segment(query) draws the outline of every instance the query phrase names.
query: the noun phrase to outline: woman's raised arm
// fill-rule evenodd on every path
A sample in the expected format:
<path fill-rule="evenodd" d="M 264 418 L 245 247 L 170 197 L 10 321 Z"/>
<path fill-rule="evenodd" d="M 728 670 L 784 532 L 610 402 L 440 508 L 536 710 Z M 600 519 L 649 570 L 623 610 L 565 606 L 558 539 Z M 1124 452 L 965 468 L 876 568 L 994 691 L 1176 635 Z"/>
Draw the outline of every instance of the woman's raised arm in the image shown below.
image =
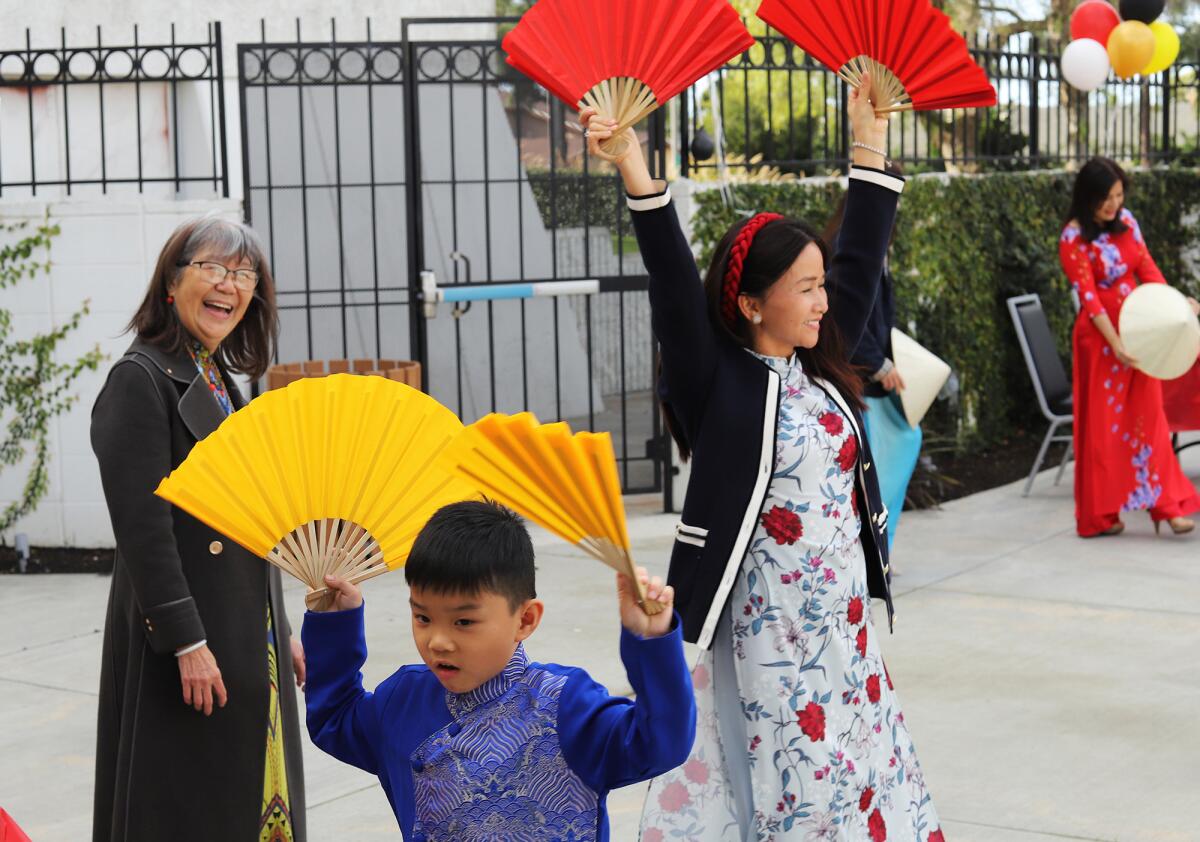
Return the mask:
<path fill-rule="evenodd" d="M 605 153 L 599 143 L 612 136 L 612 123 L 584 110 L 579 119 L 587 131 L 589 150 L 593 155 L 616 165 L 623 180 L 641 253 L 648 275 L 653 330 L 661 349 L 663 377 L 661 398 L 667 401 L 683 423 L 691 430 L 703 411 L 716 363 L 716 338 L 708 316 L 706 299 L 694 256 L 681 228 L 665 182 L 652 180 L 635 133 L 631 129 L 625 133 L 626 147 L 616 155 Z"/>

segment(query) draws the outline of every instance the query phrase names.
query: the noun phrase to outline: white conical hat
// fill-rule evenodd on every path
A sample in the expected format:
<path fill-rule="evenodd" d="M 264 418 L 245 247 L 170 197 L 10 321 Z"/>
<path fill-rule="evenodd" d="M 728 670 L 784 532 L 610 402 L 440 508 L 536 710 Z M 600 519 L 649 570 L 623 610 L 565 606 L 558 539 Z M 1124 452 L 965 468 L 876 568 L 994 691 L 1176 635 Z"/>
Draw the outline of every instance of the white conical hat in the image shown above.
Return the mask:
<path fill-rule="evenodd" d="M 1192 368 L 1200 354 L 1200 324 L 1187 299 L 1182 293 L 1165 283 L 1142 284 L 1127 297 L 1121 309 L 1119 319 L 1119 334 L 1128 354 L 1137 360 L 1137 367 L 1146 374 L 1159 379 L 1170 380 L 1180 377 Z"/>
<path fill-rule="evenodd" d="M 951 369 L 948 364 L 901 331 L 893 328 L 892 333 L 892 356 L 896 369 L 905 383 L 905 388 L 898 392 L 908 424 L 916 428 L 951 375 Z"/>

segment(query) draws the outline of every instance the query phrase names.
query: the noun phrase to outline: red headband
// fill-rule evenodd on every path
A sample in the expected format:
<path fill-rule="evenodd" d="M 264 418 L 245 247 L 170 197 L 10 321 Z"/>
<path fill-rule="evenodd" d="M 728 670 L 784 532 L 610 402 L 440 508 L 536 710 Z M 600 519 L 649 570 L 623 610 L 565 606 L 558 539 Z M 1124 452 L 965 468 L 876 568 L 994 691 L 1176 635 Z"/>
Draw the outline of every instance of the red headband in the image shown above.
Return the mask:
<path fill-rule="evenodd" d="M 755 236 L 764 226 L 773 221 L 783 219 L 782 215 L 774 213 L 759 213 L 746 222 L 735 238 L 731 248 L 723 283 L 721 304 L 722 316 L 731 328 L 736 324 L 737 310 L 737 301 L 740 291 L 744 262 Z"/>

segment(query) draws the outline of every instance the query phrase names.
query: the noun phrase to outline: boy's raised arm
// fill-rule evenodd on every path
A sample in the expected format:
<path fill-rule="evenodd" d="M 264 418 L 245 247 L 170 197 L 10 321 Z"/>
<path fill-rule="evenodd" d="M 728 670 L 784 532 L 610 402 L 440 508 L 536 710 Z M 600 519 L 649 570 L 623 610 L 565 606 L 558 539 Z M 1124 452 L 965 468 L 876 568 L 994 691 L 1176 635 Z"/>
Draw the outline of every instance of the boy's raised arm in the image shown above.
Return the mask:
<path fill-rule="evenodd" d="M 302 640 L 307 656 L 307 680 L 305 690 L 308 731 L 313 742 L 321 749 L 342 761 L 373 774 L 379 774 L 379 760 L 374 748 L 380 745 L 378 716 L 374 694 L 363 689 L 361 669 L 367 655 L 364 628 L 364 610 L 360 599 L 358 607 L 335 611 L 306 613 L 302 629 Z"/>
<path fill-rule="evenodd" d="M 595 790 L 602 791 L 648 779 L 681 765 L 690 753 L 694 741 L 696 713 L 693 690 L 684 655 L 681 626 L 673 610 L 673 593 L 658 580 L 648 581 L 648 596 L 664 605 L 664 612 L 648 619 L 633 600 L 631 588 L 623 581 L 619 587 L 623 622 L 620 653 L 637 700 L 611 696 L 605 688 L 580 671 L 569 680 L 561 697 L 558 726 L 563 753 L 570 767 Z"/>

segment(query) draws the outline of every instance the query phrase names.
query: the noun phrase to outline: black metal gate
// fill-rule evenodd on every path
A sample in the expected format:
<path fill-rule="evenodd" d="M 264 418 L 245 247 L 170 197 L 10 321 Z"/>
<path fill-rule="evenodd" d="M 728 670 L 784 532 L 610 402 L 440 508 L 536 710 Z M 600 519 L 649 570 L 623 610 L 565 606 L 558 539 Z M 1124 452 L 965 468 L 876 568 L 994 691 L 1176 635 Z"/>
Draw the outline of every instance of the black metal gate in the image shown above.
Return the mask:
<path fill-rule="evenodd" d="M 490 411 L 532 410 L 543 420 L 567 420 L 579 428 L 612 432 L 626 492 L 660 491 L 664 486 L 663 434 L 653 395 L 655 358 L 644 274 L 617 177 L 593 172 L 571 113 L 505 64 L 497 37 L 477 40 L 428 39 L 426 34 L 463 25 L 501 25 L 504 19 L 403 20 L 400 41 L 357 41 L 303 41 L 298 26 L 295 41 L 242 44 L 238 49 L 246 217 L 267 239 L 279 286 L 282 360 L 403 356 L 422 362 L 427 390 L 469 422 Z M 666 138 L 661 121 L 649 126 L 653 166 L 663 168 Z"/>

